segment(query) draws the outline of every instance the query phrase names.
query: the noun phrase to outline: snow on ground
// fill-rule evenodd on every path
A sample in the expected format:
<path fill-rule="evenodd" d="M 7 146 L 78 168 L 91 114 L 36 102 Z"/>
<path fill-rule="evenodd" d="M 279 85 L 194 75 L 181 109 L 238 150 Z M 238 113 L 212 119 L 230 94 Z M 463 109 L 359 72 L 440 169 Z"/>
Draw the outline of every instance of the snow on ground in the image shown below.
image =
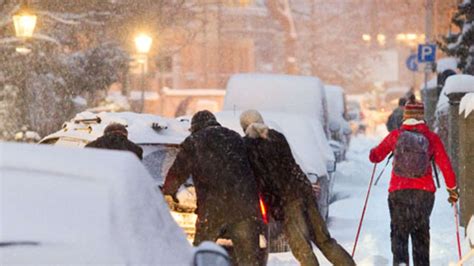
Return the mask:
<path fill-rule="evenodd" d="M 377 137 L 358 136 L 353 138 L 348 155 L 348 160 L 339 164 L 334 187 L 334 198 L 329 211 L 329 229 L 332 236 L 351 254 L 370 178 L 373 166 L 368 160 L 369 151 L 382 139 L 384 131 L 380 131 Z M 390 239 L 390 220 L 387 200 L 388 194 L 388 186 L 391 169 L 389 164 L 377 186 L 372 187 L 368 205 L 355 255 L 356 265 L 374 265 L 379 266 L 392 264 L 392 259 Z M 436 194 L 435 204 L 431 218 L 431 265 L 448 265 L 452 262 L 457 261 L 456 233 L 453 208 L 447 201 L 448 196 L 441 176 L 441 187 Z M 270 254 L 268 265 L 299 265 L 291 253 Z M 331 265 L 319 251 L 315 248 L 318 259 L 322 265 Z M 386 162 L 382 162 L 377 167 L 376 178 Z M 467 252 L 468 248 L 467 240 L 463 244 L 463 254 Z M 464 234 L 464 230 L 460 228 L 461 238 Z"/>

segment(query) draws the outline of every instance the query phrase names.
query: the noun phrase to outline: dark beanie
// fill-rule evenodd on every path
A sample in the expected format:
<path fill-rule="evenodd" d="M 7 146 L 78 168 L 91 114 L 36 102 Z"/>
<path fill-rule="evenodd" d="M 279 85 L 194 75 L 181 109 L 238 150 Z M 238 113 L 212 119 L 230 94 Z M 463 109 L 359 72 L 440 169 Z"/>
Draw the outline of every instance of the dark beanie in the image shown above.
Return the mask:
<path fill-rule="evenodd" d="M 216 118 L 210 111 L 205 110 L 197 112 L 193 117 L 192 116 L 190 132 L 195 132 L 210 125 L 218 125 Z"/>

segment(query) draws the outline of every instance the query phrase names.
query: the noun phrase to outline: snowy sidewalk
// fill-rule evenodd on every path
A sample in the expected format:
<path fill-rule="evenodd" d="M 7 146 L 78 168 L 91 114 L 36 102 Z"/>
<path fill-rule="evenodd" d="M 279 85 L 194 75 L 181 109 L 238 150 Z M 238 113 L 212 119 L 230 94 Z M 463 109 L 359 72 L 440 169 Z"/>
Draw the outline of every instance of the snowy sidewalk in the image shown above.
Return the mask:
<path fill-rule="evenodd" d="M 329 211 L 329 229 L 333 237 L 351 254 L 356 232 L 363 206 L 373 166 L 368 160 L 368 154 L 371 148 L 377 144 L 380 138 L 360 137 L 355 137 L 352 141 L 348 157 L 348 161 L 338 164 L 338 168 L 334 188 L 334 198 Z M 361 265 L 391 265 L 392 259 L 390 240 L 390 222 L 387 199 L 388 195 L 388 185 L 390 177 L 391 166 L 389 165 L 377 186 L 372 187 L 371 193 L 355 256 L 356 264 Z M 445 189 L 444 181 L 440 175 L 441 188 L 437 191 L 435 204 L 431 218 L 431 265 L 447 265 L 451 262 L 457 261 L 457 251 L 453 209 L 447 201 L 448 195 Z M 270 254 L 268 265 L 299 265 L 289 251 L 288 253 Z M 321 265 L 331 265 L 317 249 L 316 253 Z M 385 163 L 383 162 L 377 166 L 376 176 L 379 174 Z M 461 227 L 461 238 L 465 232 Z"/>

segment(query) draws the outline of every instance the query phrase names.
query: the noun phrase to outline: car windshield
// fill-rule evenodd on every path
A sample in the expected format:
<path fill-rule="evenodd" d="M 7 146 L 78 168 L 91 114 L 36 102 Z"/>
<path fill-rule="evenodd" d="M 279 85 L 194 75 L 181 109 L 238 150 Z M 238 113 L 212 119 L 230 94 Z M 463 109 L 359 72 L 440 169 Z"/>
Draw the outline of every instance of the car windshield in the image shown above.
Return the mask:
<path fill-rule="evenodd" d="M 154 179 L 156 181 L 160 183 L 164 181 L 165 176 L 175 159 L 179 150 L 178 146 L 170 145 L 153 145 L 141 145 L 144 151 L 143 163 L 150 173 Z"/>

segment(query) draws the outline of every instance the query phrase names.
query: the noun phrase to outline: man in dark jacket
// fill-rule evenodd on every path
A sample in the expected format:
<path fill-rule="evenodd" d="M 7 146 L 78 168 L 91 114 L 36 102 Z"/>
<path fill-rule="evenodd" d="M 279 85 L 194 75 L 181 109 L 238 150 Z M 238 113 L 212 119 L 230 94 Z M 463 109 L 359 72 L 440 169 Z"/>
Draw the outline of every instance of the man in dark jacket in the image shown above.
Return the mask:
<path fill-rule="evenodd" d="M 391 220 L 391 242 L 393 257 L 393 265 L 409 265 L 409 241 L 411 237 L 413 260 L 413 266 L 429 265 L 430 241 L 430 217 L 434 204 L 434 195 L 436 188 L 433 179 L 430 158 L 438 165 L 444 177 L 449 196 L 448 201 L 455 204 L 459 197 L 456 184 L 456 178 L 448 156 L 438 135 L 430 130 L 424 120 L 424 108 L 422 103 L 409 102 L 405 107 L 402 127 L 393 131 L 376 147 L 371 150 L 369 158 L 371 162 L 376 163 L 382 162 L 389 153 L 394 152 L 394 158 L 390 183 L 388 202 Z"/>
<path fill-rule="evenodd" d="M 390 132 L 394 130 L 399 128 L 402 124 L 403 120 L 403 115 L 404 107 L 406 103 L 407 99 L 403 97 L 399 99 L 398 107 L 391 113 L 386 124 L 387 130 Z"/>
<path fill-rule="evenodd" d="M 198 245 L 204 241 L 215 241 L 224 233 L 230 236 L 233 244 L 237 265 L 258 265 L 259 237 L 257 229 L 261 219 L 258 209 L 258 198 L 256 181 L 250 166 L 243 141 L 239 134 L 220 125 L 213 114 L 208 111 L 200 111 L 193 116 L 190 129 L 191 135 L 187 137 L 181 145 L 181 149 L 178 154 L 166 177 L 162 191 L 166 195 L 174 196 L 180 186 L 191 176 L 195 186 L 197 198 L 197 212 L 196 230 L 194 245 Z"/>
<path fill-rule="evenodd" d="M 242 113 L 240 121 L 243 129 L 246 134 L 244 141 L 249 155 L 250 161 L 256 177 L 259 190 L 265 202 L 269 206 L 270 212 L 274 219 L 283 221 L 283 229 L 293 254 L 302 265 L 320 265 L 312 249 L 311 240 L 319 248 L 329 261 L 335 265 L 356 265 L 351 257 L 331 236 L 319 211 L 310 181 L 293 158 L 290 147 L 286 139 L 281 133 L 269 128 L 265 125 L 261 116 L 256 110 L 249 110 Z"/>
<path fill-rule="evenodd" d="M 141 161 L 143 152 L 142 148 L 137 145 L 129 140 L 128 139 L 128 132 L 125 126 L 121 124 L 116 123 L 112 123 L 107 126 L 104 130 L 104 135 L 89 143 L 84 147 L 93 148 L 99 148 L 104 149 L 119 150 L 130 151 L 134 153 Z"/>

